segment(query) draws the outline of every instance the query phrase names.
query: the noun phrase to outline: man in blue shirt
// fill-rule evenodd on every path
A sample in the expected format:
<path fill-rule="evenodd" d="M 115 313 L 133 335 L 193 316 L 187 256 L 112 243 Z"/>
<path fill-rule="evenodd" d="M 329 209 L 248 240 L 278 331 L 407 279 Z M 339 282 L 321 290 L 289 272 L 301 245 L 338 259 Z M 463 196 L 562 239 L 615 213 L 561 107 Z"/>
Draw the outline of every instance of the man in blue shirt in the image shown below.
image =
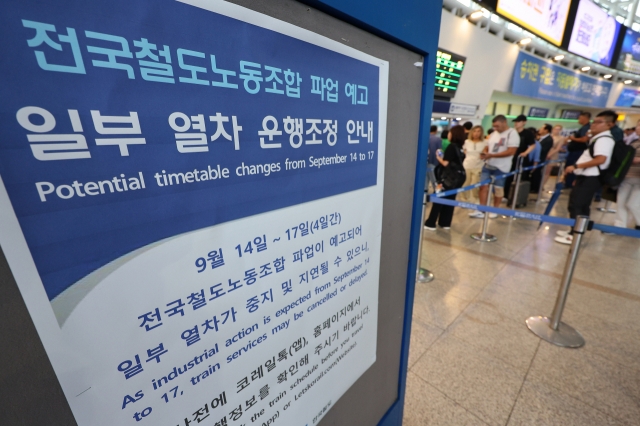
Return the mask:
<path fill-rule="evenodd" d="M 433 125 L 430 128 L 430 133 L 428 154 L 428 158 L 427 173 L 425 185 L 425 191 L 429 192 L 429 183 L 431 182 L 434 192 L 436 187 L 436 180 L 434 170 L 437 164 L 439 164 L 436 158 L 436 151 L 442 148 L 442 142 L 441 138 L 437 136 L 437 126 Z"/>

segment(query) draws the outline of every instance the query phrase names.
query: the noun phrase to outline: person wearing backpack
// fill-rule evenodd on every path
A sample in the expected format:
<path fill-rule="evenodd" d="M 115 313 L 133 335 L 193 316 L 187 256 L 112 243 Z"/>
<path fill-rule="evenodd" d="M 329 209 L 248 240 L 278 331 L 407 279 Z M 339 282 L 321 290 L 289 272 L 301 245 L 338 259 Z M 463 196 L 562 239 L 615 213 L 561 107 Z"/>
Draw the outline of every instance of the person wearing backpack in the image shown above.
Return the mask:
<path fill-rule="evenodd" d="M 462 126 L 455 126 L 449 131 L 448 136 L 450 143 L 444 152 L 436 157 L 440 165 L 437 169 L 438 184 L 439 190 L 445 191 L 462 187 L 466 178 L 466 174 L 463 167 L 464 155 L 461 150 L 466 138 L 466 134 Z M 425 221 L 424 228 L 430 231 L 436 231 L 436 223 L 443 229 L 448 230 L 450 228 L 454 211 L 454 206 L 432 203 L 431 211 L 427 220 Z M 442 198 L 455 200 L 457 194 L 453 194 Z"/>
<path fill-rule="evenodd" d="M 630 212 L 635 222 L 635 229 L 640 231 L 640 138 L 627 138 L 625 142 L 632 140 L 628 145 L 635 149 L 634 157 L 631 165 L 624 179 L 620 185 L 617 192 L 617 211 L 614 226 L 623 227 L 627 228 L 628 222 L 628 217 Z M 640 137 L 640 123 L 635 127 L 635 134 Z"/>
<path fill-rule="evenodd" d="M 592 136 L 589 142 L 588 149 L 584 150 L 575 164 L 567 166 L 564 171 L 565 177 L 572 174 L 576 176 L 570 196 L 568 208 L 570 216 L 574 220 L 578 215 L 590 216 L 590 204 L 595 194 L 602 189 L 601 179 L 604 180 L 604 175 L 611 163 L 616 143 L 611 134 L 611 130 L 617 121 L 618 115 L 613 111 L 607 110 L 598 114 L 591 124 L 590 128 Z M 572 230 L 567 231 L 558 231 L 555 241 L 562 244 L 570 245 L 573 240 Z"/>

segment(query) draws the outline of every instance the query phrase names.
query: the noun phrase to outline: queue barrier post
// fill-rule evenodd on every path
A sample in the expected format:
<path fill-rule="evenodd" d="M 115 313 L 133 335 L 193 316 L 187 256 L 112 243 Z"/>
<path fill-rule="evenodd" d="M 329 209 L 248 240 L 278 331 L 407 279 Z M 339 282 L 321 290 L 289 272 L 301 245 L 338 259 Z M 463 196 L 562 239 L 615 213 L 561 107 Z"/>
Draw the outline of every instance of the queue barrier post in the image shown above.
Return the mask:
<path fill-rule="evenodd" d="M 497 237 L 493 235 L 487 233 L 489 214 L 488 210 L 484 215 L 482 230 L 480 233 L 474 233 L 470 235 L 472 239 L 483 242 L 493 242 L 497 241 Z M 491 177 L 491 182 L 488 189 L 486 206 L 490 206 L 493 192 L 494 189 L 495 177 Z"/>
<path fill-rule="evenodd" d="M 435 277 L 432 272 L 424 268 L 420 267 L 422 256 L 423 240 L 422 235 L 423 229 L 421 225 L 421 230 L 419 243 L 418 256 L 418 262 L 417 260 L 418 267 L 416 273 L 416 282 L 423 283 L 427 283 L 433 281 Z M 422 218 L 422 223 L 424 223 L 426 219 L 426 207 L 428 194 L 426 189 L 423 201 Z"/>
<path fill-rule="evenodd" d="M 521 183 L 522 167 L 523 162 L 524 158 L 522 157 L 518 157 L 517 161 L 517 165 L 516 169 L 518 170 L 514 184 L 515 182 L 515 187 L 513 191 L 513 193 L 512 210 L 516 211 L 517 198 L 518 198 L 520 183 Z M 511 218 L 514 220 L 517 218 L 513 217 Z"/>
<path fill-rule="evenodd" d="M 561 322 L 562 314 L 565 306 L 568 293 L 577 260 L 582 239 L 589 226 L 589 218 L 586 216 L 577 216 L 573 231 L 573 239 L 563 274 L 561 283 L 555 305 L 551 317 L 533 316 L 526 320 L 527 328 L 539 337 L 548 342 L 562 347 L 577 348 L 581 347 L 585 344 L 585 340 L 579 332 L 570 326 Z"/>
<path fill-rule="evenodd" d="M 536 204 L 539 204 L 542 200 L 543 184 L 547 171 L 549 165 L 548 161 L 544 166 L 542 171 L 541 173 L 541 177 L 538 194 L 537 195 Z"/>

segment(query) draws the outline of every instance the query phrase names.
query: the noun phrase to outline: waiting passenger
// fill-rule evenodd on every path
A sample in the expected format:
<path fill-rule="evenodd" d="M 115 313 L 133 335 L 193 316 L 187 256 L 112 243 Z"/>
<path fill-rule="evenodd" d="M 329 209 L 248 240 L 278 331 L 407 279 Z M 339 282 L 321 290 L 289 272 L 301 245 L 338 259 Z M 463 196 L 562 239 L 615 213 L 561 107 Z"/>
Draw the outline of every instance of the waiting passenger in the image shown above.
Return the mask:
<path fill-rule="evenodd" d="M 544 124 L 538 131 L 539 141 L 536 143 L 540 146 L 539 162 L 545 162 L 553 146 L 554 142 L 551 135 L 552 127 L 550 124 Z M 538 193 L 540 186 L 542 183 L 542 168 L 537 168 L 532 171 L 531 176 L 531 184 L 530 193 Z"/>
<path fill-rule="evenodd" d="M 474 126 L 470 131 L 468 137 L 463 146 L 463 151 L 465 155 L 465 159 L 463 165 L 466 172 L 466 180 L 463 186 L 465 187 L 480 182 L 480 177 L 484 163 L 480 156 L 487 145 L 487 142 L 484 138 L 482 126 Z M 461 201 L 479 204 L 479 190 L 476 188 L 472 190 L 460 193 L 460 197 Z"/>
<path fill-rule="evenodd" d="M 565 168 L 565 176 L 575 174 L 575 181 L 569 199 L 568 209 L 571 218 L 575 219 L 578 215 L 590 216 L 590 205 L 595 194 L 602 190 L 602 186 L 599 176 L 601 170 L 605 170 L 609 167 L 615 143 L 611 131 L 617 120 L 617 114 L 613 111 L 607 110 L 598 114 L 590 126 L 591 138 L 588 144 L 584 144 L 586 148 L 593 144 L 594 157 L 589 153 L 590 149 L 585 149 L 574 165 L 570 165 Z M 573 240 L 573 230 L 565 231 L 558 231 L 555 241 L 564 244 L 571 244 Z"/>
<path fill-rule="evenodd" d="M 616 217 L 614 225 L 620 227 L 628 227 L 628 213 L 631 213 L 635 223 L 635 229 L 640 230 L 640 123 L 635 129 L 635 133 L 638 137 L 629 144 L 637 150 L 631 166 L 628 171 L 624 179 L 620 185 L 617 192 L 617 208 Z"/>
<path fill-rule="evenodd" d="M 441 166 L 441 170 L 448 167 L 452 167 L 452 163 L 457 165 L 461 168 L 463 167 L 464 157 L 462 150 L 465 140 L 465 134 L 463 126 L 455 126 L 449 131 L 448 136 L 450 143 L 444 152 L 440 151 L 440 155 L 437 158 Z M 455 207 L 436 203 L 432 203 L 430 214 L 424 225 L 426 230 L 435 231 L 437 223 L 441 228 L 446 230 L 450 229 L 452 219 Z M 440 183 L 440 188 L 444 191 L 457 188 L 462 186 L 462 182 L 456 186 L 451 186 L 442 180 L 444 173 L 437 173 Z M 451 200 L 455 200 L 457 194 L 442 197 Z"/>
<path fill-rule="evenodd" d="M 480 157 L 485 161 L 481 175 L 481 181 L 482 181 L 510 172 L 513 157 L 517 150 L 520 143 L 520 138 L 517 132 L 509 126 L 505 115 L 497 115 L 493 120 L 492 124 L 494 131 L 489 138 L 487 146 Z M 502 201 L 504 194 L 505 178 L 495 179 L 494 186 L 494 206 L 499 207 Z M 479 192 L 480 204 L 487 204 L 488 195 L 488 185 L 481 186 Z M 484 212 L 476 211 L 469 214 L 470 217 L 479 218 L 484 218 Z M 498 215 L 494 213 L 490 213 L 489 217 L 494 219 Z"/>

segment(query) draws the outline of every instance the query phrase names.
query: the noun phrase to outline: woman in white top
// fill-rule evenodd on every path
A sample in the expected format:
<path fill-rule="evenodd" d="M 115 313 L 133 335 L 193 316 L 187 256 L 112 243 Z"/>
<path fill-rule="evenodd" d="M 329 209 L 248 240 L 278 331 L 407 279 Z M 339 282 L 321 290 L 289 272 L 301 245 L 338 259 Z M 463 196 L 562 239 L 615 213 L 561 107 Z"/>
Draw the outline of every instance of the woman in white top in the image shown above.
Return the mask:
<path fill-rule="evenodd" d="M 480 159 L 480 155 L 488 144 L 484 138 L 482 126 L 474 126 L 469 132 L 469 138 L 464 142 L 463 150 L 466 156 L 463 165 L 466 172 L 466 180 L 463 186 L 471 185 L 480 181 L 480 177 L 484 161 Z M 466 191 L 459 194 L 460 201 L 479 204 L 478 187 L 470 191 Z"/>
<path fill-rule="evenodd" d="M 566 151 L 567 137 L 562 135 L 561 133 L 564 128 L 560 125 L 555 125 L 552 130 L 551 136 L 552 136 L 554 143 L 552 148 L 549 152 L 546 159 L 541 159 L 541 161 L 552 160 L 556 160 L 560 158 L 564 159 L 566 156 Z M 542 186 L 544 187 L 548 179 L 549 179 L 552 167 L 547 167 L 545 175 L 543 178 Z"/>

